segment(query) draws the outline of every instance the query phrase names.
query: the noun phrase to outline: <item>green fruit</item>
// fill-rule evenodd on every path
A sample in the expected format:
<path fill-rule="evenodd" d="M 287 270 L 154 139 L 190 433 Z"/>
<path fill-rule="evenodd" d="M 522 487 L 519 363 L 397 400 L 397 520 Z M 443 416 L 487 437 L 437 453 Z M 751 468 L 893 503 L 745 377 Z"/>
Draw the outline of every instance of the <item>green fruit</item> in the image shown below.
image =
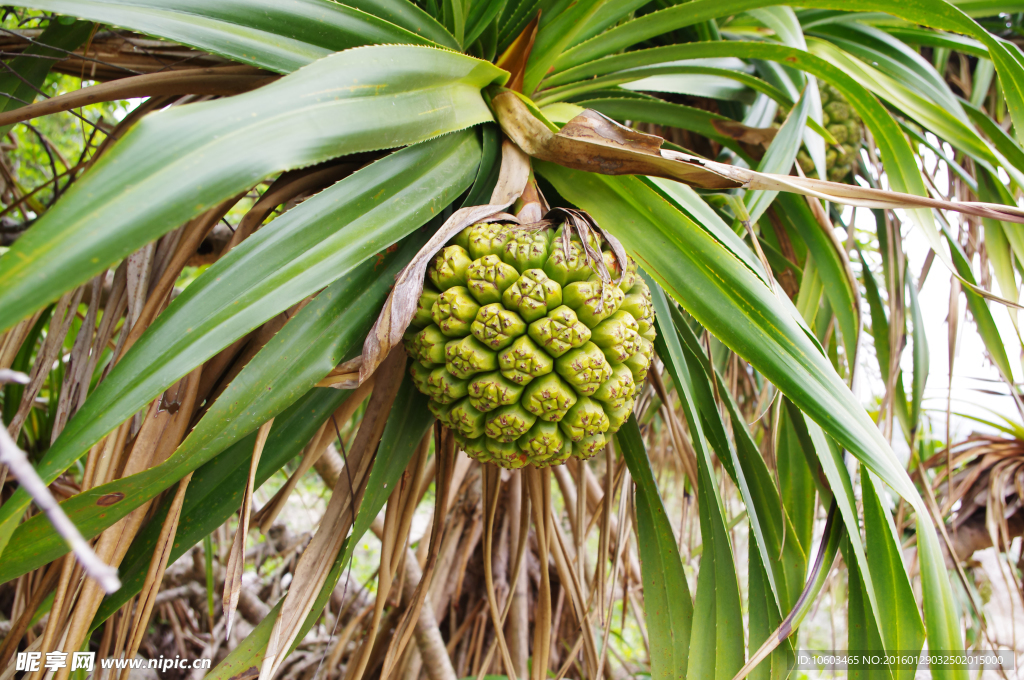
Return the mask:
<path fill-rule="evenodd" d="M 844 97 L 832 85 L 822 84 L 819 80 L 819 91 L 822 107 L 822 126 L 827 129 L 835 140 L 835 145 L 826 148 L 825 159 L 825 168 L 829 181 L 852 181 L 850 177 L 852 168 L 863 139 L 863 124 L 859 117 Z M 809 176 L 818 176 L 813 161 L 802 147 L 797 156 L 797 162 L 804 173 Z M 776 120 L 782 121 L 789 112 L 780 108 L 777 113 Z"/>
<path fill-rule="evenodd" d="M 412 321 L 411 326 L 418 328 L 422 328 L 432 323 L 432 308 L 440 293 L 431 287 L 425 285 L 422 293 L 418 301 L 416 311 Z"/>
<path fill-rule="evenodd" d="M 589 342 L 579 348 L 570 351 L 555 361 L 555 369 L 579 394 L 590 395 L 597 391 L 603 382 L 609 379 L 612 374 L 611 368 L 604 354 L 596 344 Z"/>
<path fill-rule="evenodd" d="M 443 291 L 454 286 L 465 285 L 467 271 L 472 261 L 464 247 L 457 245 L 450 245 L 441 250 L 430 264 L 427 273 L 428 277 L 435 287 Z"/>
<path fill-rule="evenodd" d="M 595 273 L 585 253 L 581 243 L 577 240 L 570 241 L 569 247 L 565 248 L 560 237 L 555 237 L 551 254 L 542 268 L 549 277 L 563 287 L 572 282 L 585 280 Z"/>
<path fill-rule="evenodd" d="M 521 336 L 512 345 L 498 355 L 498 360 L 503 375 L 510 380 L 521 385 L 525 385 L 535 378 L 550 373 L 554 367 L 554 361 L 527 336 Z"/>
<path fill-rule="evenodd" d="M 571 442 L 556 423 L 538 420 L 529 431 L 524 434 L 517 442 L 519 447 L 526 453 L 526 457 L 536 465 L 559 463 L 566 459 L 571 452 Z"/>
<path fill-rule="evenodd" d="M 513 404 L 519 401 L 524 388 L 510 381 L 498 372 L 493 372 L 474 377 L 467 382 L 467 391 L 471 404 L 480 411 L 488 412 L 502 406 Z"/>
<path fill-rule="evenodd" d="M 624 405 L 627 401 L 631 401 L 635 391 L 635 384 L 632 371 L 627 365 L 619 365 L 613 369 L 611 378 L 604 382 L 592 396 L 605 404 L 606 409 L 617 409 Z"/>
<path fill-rule="evenodd" d="M 589 234 L 590 255 L 576 234 L 564 239 L 561 230 L 479 223 L 464 230 L 433 258 L 411 328 L 402 338 L 412 362 L 409 370 L 414 386 L 429 397 L 429 411 L 455 434 L 459 447 L 476 460 L 515 470 L 528 464 L 540 467 L 559 464 L 572 455 L 585 459 L 600 451 L 633 410 L 633 402 L 653 357 L 654 321 L 650 292 L 631 259 L 624 270 L 596 232 Z M 601 281 L 599 264 L 590 258 L 600 256 L 613 281 Z"/>
<path fill-rule="evenodd" d="M 587 326 L 580 322 L 574 311 L 567 306 L 563 305 L 552 310 L 544 317 L 530 324 L 528 331 L 530 337 L 550 355 L 557 358 L 571 349 L 581 346 L 591 338 L 591 331 Z"/>
<path fill-rule="evenodd" d="M 584 437 L 580 442 L 574 442 L 572 447 L 573 455 L 582 460 L 586 460 L 594 456 L 604 448 L 608 439 L 606 433 L 601 433 Z"/>
<path fill-rule="evenodd" d="M 473 261 L 467 272 L 467 281 L 466 286 L 475 299 L 481 304 L 496 303 L 501 301 L 503 292 L 517 281 L 520 273 L 513 267 L 505 263 L 496 255 L 490 254 Z"/>
<path fill-rule="evenodd" d="M 606 413 L 609 419 L 609 432 L 617 432 L 621 427 L 629 417 L 633 410 L 634 400 L 630 397 L 618 408 L 606 408 Z"/>
<path fill-rule="evenodd" d="M 484 434 L 485 418 L 487 414 L 474 408 L 468 399 L 464 399 L 455 404 L 448 413 L 449 427 L 467 437 L 474 438 L 479 437 Z"/>
<path fill-rule="evenodd" d="M 524 320 L 529 323 L 547 314 L 548 310 L 558 307 L 562 302 L 562 288 L 541 269 L 528 269 L 502 294 L 502 303 L 508 309 L 517 311 Z"/>
<path fill-rule="evenodd" d="M 464 379 L 458 379 L 449 372 L 445 366 L 439 366 L 430 372 L 427 378 L 425 392 L 435 401 L 444 404 L 452 403 L 469 394 L 469 381 Z"/>
<path fill-rule="evenodd" d="M 520 272 L 526 272 L 526 270 L 542 268 L 549 255 L 551 239 L 551 232 L 547 230 L 530 231 L 525 229 L 514 229 L 509 232 L 510 236 L 502 252 L 502 259 L 507 263 L 513 266 Z"/>
<path fill-rule="evenodd" d="M 450 341 L 436 325 L 430 325 L 418 332 L 414 337 L 415 353 L 413 358 L 426 365 L 441 364 L 445 363 L 445 345 Z"/>
<path fill-rule="evenodd" d="M 426 387 L 428 378 L 431 372 L 431 369 L 418 361 L 412 361 L 410 364 L 410 377 L 415 387 L 422 393 L 429 394 Z"/>
<path fill-rule="evenodd" d="M 519 404 L 511 404 L 486 414 L 484 432 L 488 437 L 502 442 L 510 442 L 517 439 L 531 428 L 537 420 L 536 416 L 529 412 Z"/>
<path fill-rule="evenodd" d="M 431 314 L 433 322 L 437 325 L 443 334 L 449 337 L 462 337 L 470 331 L 471 324 L 476 317 L 480 306 L 463 286 L 454 286 L 441 293 L 433 304 Z"/>
<path fill-rule="evenodd" d="M 497 366 L 496 354 L 481 343 L 474 337 L 468 336 L 461 339 L 449 342 L 445 347 L 445 368 L 454 376 L 458 378 L 467 378 L 478 373 L 494 370 Z"/>
<path fill-rule="evenodd" d="M 575 282 L 566 287 L 563 297 L 564 304 L 575 310 L 580 321 L 592 328 L 616 312 L 622 304 L 625 296 L 621 290 L 616 286 L 592 279 L 584 282 Z"/>
<path fill-rule="evenodd" d="M 594 328 L 591 338 L 593 343 L 601 348 L 609 362 L 613 364 L 620 364 L 630 357 L 639 349 L 638 344 L 642 339 L 639 334 L 639 325 L 628 311 L 620 310 Z"/>
<path fill-rule="evenodd" d="M 631 357 L 624 364 L 630 371 L 633 377 L 637 392 L 639 392 L 650 367 L 650 360 L 643 352 L 638 352 Z"/>
<path fill-rule="evenodd" d="M 526 331 L 526 324 L 519 315 L 506 309 L 500 303 L 493 303 L 480 308 L 470 328 L 472 335 L 489 348 L 496 350 L 503 349 L 509 345 L 518 337 L 523 335 Z"/>
<path fill-rule="evenodd" d="M 576 402 L 578 398 L 574 390 L 554 372 L 532 381 L 525 389 L 522 395 L 522 403 L 525 408 L 542 420 L 556 422 L 562 419 L 566 413 Z"/>
<path fill-rule="evenodd" d="M 587 397 L 581 397 L 558 424 L 562 430 L 573 442 L 580 442 L 586 437 L 601 434 L 609 430 L 610 422 L 600 403 Z"/>
<path fill-rule="evenodd" d="M 501 256 L 508 238 L 507 231 L 502 225 L 493 223 L 477 223 L 460 233 L 466 234 L 464 246 L 467 250 L 470 257 L 474 261 L 489 255 Z"/>
<path fill-rule="evenodd" d="M 436 417 L 439 422 L 450 429 L 454 429 L 453 423 L 451 419 L 451 412 L 455 404 L 442 404 L 431 399 L 428 403 L 428 410 Z"/>

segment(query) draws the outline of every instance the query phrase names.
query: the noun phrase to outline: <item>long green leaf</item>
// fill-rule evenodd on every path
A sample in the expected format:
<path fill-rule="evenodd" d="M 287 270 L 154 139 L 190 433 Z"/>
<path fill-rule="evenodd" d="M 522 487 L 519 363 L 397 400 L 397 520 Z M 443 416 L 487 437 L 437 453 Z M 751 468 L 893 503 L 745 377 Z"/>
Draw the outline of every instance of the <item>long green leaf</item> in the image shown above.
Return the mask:
<path fill-rule="evenodd" d="M 369 261 L 328 288 L 302 310 L 244 367 L 177 449 L 165 462 L 132 476 L 116 480 L 70 498 L 61 505 L 83 534 L 91 537 L 206 462 L 292 404 L 343 359 L 358 350 L 393 282 L 393 277 L 412 257 L 425 239 L 416 236 L 386 260 L 383 267 Z M 69 550 L 42 513 L 18 527 L 0 559 L 0 572 L 22 573 Z M 27 502 L 22 495 L 5 503 L 2 529 L 8 538 L 21 514 L 13 509 Z M 117 493 L 124 495 L 114 503 L 96 503 L 100 497 L 115 498 Z"/>
<path fill-rule="evenodd" d="M 168 307 L 83 404 L 36 468 L 44 479 L 51 482 L 112 428 L 142 407 L 173 382 L 260 323 L 285 310 L 427 222 L 471 183 L 479 148 L 474 133 L 466 132 L 410 147 L 389 156 L 334 185 L 261 229 L 208 269 Z M 21 491 L 0 509 L 0 538 L 9 533 L 10 523 L 29 498 Z"/>
<path fill-rule="evenodd" d="M 686 678 L 730 678 L 741 668 L 744 657 L 740 596 L 731 543 L 713 470 L 710 450 L 704 432 L 704 420 L 699 412 L 698 399 L 705 402 L 709 395 L 692 390 L 694 382 L 677 334 L 673 331 L 671 311 L 664 292 L 655 282 L 649 280 L 658 324 L 656 343 L 659 354 L 671 375 L 689 427 L 690 437 L 697 459 L 698 479 L 692 481 L 697 488 L 699 517 L 703 549 L 699 571 L 694 613 L 702 625 L 692 627 Z M 731 465 L 733 474 L 745 490 L 746 484 L 735 465 Z M 721 459 L 731 461 L 734 457 L 728 453 Z M 748 512 L 759 510 L 748 505 Z"/>
<path fill-rule="evenodd" d="M 356 152 L 403 146 L 478 124 L 493 118 L 480 94 L 480 88 L 507 75 L 489 63 L 447 51 L 411 46 L 381 46 L 355 49 L 330 56 L 264 88 L 235 97 L 169 110 L 144 118 L 0 259 L 0 329 L 4 329 L 149 241 L 273 173 Z"/>
<path fill-rule="evenodd" d="M 212 3 L 194 0 L 26 0 L 18 5 L 128 28 L 188 45 L 241 62 L 282 73 L 290 73 L 332 53 L 359 46 L 379 44 L 430 44 L 434 42 L 454 49 L 455 44 L 442 28 L 425 13 L 401 0 L 356 0 L 348 5 L 324 0 L 287 0 L 281 3 L 270 0 L 232 0 Z"/>
<path fill-rule="evenodd" d="M 676 680 L 686 677 L 693 615 L 693 604 L 673 531 L 659 493 L 635 417 L 631 415 L 629 419 L 616 434 L 616 441 L 636 486 L 636 509 L 639 553 L 644 591 L 643 596 L 645 615 L 650 639 L 651 671 L 653 680 Z"/>
<path fill-rule="evenodd" d="M 924 573 L 925 610 L 928 617 L 930 649 L 962 649 L 954 619 L 952 592 L 947 578 L 937 578 L 943 567 L 941 552 L 924 503 L 884 438 L 791 310 L 752 271 L 712 237 L 638 179 L 630 177 L 611 177 L 582 173 L 546 163 L 536 163 L 537 169 L 566 199 L 587 210 L 622 242 L 626 249 L 657 282 L 702 325 L 753 366 L 915 508 L 917 512 L 922 561 L 930 561 Z"/>
<path fill-rule="evenodd" d="M 798 539 L 793 539 L 794 530 L 767 466 L 749 431 L 732 394 L 726 389 L 719 389 L 718 393 L 731 419 L 735 450 L 725 441 L 717 448 L 720 460 L 732 459 L 731 465 L 747 511 L 760 560 L 777 610 L 787 612 L 792 609 L 802 588 L 807 564 L 806 554 Z M 721 376 L 701 349 L 698 339 L 676 308 L 670 311 L 674 324 L 668 330 L 679 334 L 689 369 L 690 383 L 709 433 L 725 434 L 725 427 L 719 414 L 710 381 L 715 380 L 720 386 L 725 384 Z M 659 296 L 652 294 L 657 307 Z"/>
<path fill-rule="evenodd" d="M 880 599 L 886 605 L 878 623 L 886 649 L 916 652 L 921 649 L 925 635 L 924 627 L 917 610 L 916 601 L 902 556 L 901 547 L 891 515 L 883 508 L 870 473 L 865 467 L 861 469 L 861 492 L 865 525 L 865 540 L 873 584 Z M 895 669 L 894 676 L 897 680 L 915 678 L 916 669 Z"/>

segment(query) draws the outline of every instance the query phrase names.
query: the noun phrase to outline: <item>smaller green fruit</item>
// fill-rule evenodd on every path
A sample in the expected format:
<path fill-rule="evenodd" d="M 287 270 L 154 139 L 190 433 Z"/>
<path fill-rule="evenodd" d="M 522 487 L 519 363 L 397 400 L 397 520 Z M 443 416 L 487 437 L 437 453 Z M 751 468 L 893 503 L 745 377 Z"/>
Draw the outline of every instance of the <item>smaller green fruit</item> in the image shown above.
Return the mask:
<path fill-rule="evenodd" d="M 418 301 L 417 308 L 410 326 L 417 328 L 421 328 L 429 325 L 432 321 L 432 306 L 440 294 L 437 290 L 425 285 L 422 293 Z"/>
<path fill-rule="evenodd" d="M 432 400 L 428 400 L 428 409 L 437 419 L 444 426 L 454 430 L 454 425 L 451 416 L 451 412 L 456 404 L 441 404 Z"/>
<path fill-rule="evenodd" d="M 599 402 L 587 397 L 581 397 L 558 424 L 562 430 L 573 442 L 580 442 L 586 437 L 601 434 L 609 430 L 610 423 L 608 417 Z"/>
<path fill-rule="evenodd" d="M 535 378 L 552 372 L 555 362 L 526 335 L 520 337 L 510 346 L 498 354 L 498 361 L 503 375 L 514 383 L 525 385 Z"/>
<path fill-rule="evenodd" d="M 468 378 L 478 373 L 492 371 L 497 368 L 497 362 L 496 353 L 490 350 L 471 335 L 458 340 L 452 341 L 445 346 L 445 364 L 448 371 L 458 378 Z"/>
<path fill-rule="evenodd" d="M 485 418 L 486 414 L 474 408 L 468 399 L 463 399 L 455 404 L 449 413 L 450 428 L 470 438 L 476 438 L 484 435 Z"/>
<path fill-rule="evenodd" d="M 507 310 L 499 303 L 493 303 L 480 308 L 475 319 L 470 326 L 470 330 L 473 336 L 486 346 L 494 350 L 501 350 L 509 345 L 518 337 L 523 335 L 526 330 L 526 324 L 519 315 L 512 311 Z"/>
<path fill-rule="evenodd" d="M 632 374 L 637 388 L 637 394 L 642 387 L 645 378 L 650 367 L 650 361 L 643 352 L 637 352 L 623 364 L 628 367 Z"/>
<path fill-rule="evenodd" d="M 625 296 L 618 287 L 610 284 L 604 284 L 598 280 L 591 279 L 583 282 L 575 282 L 568 285 L 563 292 L 563 298 L 564 304 L 575 310 L 580 321 L 591 328 L 616 312 L 622 304 Z"/>
<path fill-rule="evenodd" d="M 555 281 L 551 279 L 540 269 L 527 269 L 517 281 L 504 291 L 502 298 L 503 305 L 508 309 L 517 311 L 527 323 L 531 322 L 547 314 L 548 311 L 562 304 L 562 289 Z"/>
<path fill-rule="evenodd" d="M 514 267 L 505 263 L 496 255 L 491 254 L 474 261 L 468 270 L 466 286 L 477 301 L 481 304 L 495 303 L 500 302 L 503 292 L 516 282 L 520 275 Z"/>
<path fill-rule="evenodd" d="M 581 441 L 573 443 L 572 450 L 573 456 L 581 460 L 587 460 L 595 455 L 603 449 L 607 443 L 607 434 L 601 433 L 584 437 Z"/>
<path fill-rule="evenodd" d="M 503 442 L 487 437 L 480 437 L 483 439 L 491 461 L 503 468 L 508 469 L 518 469 L 523 467 L 529 462 L 526 456 L 515 441 L 509 442 Z"/>
<path fill-rule="evenodd" d="M 613 368 L 612 376 L 602 384 L 598 390 L 593 394 L 593 398 L 602 402 L 606 405 L 606 409 L 617 409 L 631 400 L 636 390 L 636 387 L 632 372 L 628 366 L 623 364 Z"/>
<path fill-rule="evenodd" d="M 445 366 L 439 366 L 429 373 L 425 392 L 434 400 L 443 404 L 452 403 L 467 395 L 469 391 L 469 381 L 464 379 L 458 379 L 449 372 Z"/>
<path fill-rule="evenodd" d="M 484 432 L 487 437 L 503 442 L 512 442 L 516 440 L 529 430 L 537 420 L 536 416 L 528 412 L 519 404 L 511 404 L 486 414 L 485 419 Z"/>
<path fill-rule="evenodd" d="M 428 267 L 428 276 L 435 287 L 442 291 L 452 287 L 465 285 L 467 271 L 472 261 L 464 247 L 457 245 L 450 245 L 440 251 Z"/>
<path fill-rule="evenodd" d="M 525 408 L 543 421 L 557 422 L 563 418 L 568 410 L 576 403 L 577 397 L 572 388 L 567 384 L 555 373 L 550 373 L 531 382 L 524 390 L 522 396 L 522 403 Z"/>
<path fill-rule="evenodd" d="M 543 269 L 548 276 L 563 287 L 572 282 L 586 280 L 595 272 L 579 240 L 571 240 L 568 249 L 565 248 L 560 237 L 555 237 L 551 255 L 544 264 Z"/>
<path fill-rule="evenodd" d="M 619 408 L 606 408 L 606 413 L 609 419 L 610 426 L 609 429 L 610 432 L 617 432 L 629 417 L 633 410 L 634 400 L 629 397 Z"/>
<path fill-rule="evenodd" d="M 538 420 L 529 431 L 524 434 L 517 442 L 518 446 L 525 452 L 527 459 L 535 465 L 551 464 L 567 450 L 566 444 L 570 442 L 556 423 Z"/>
<path fill-rule="evenodd" d="M 514 229 L 502 252 L 502 258 L 506 263 L 515 267 L 518 271 L 523 272 L 529 269 L 541 269 L 547 259 L 552 231 L 544 229 L 535 231 L 523 229 Z"/>
<path fill-rule="evenodd" d="M 480 306 L 469 293 L 468 289 L 463 286 L 454 286 L 441 293 L 433 304 L 431 315 L 434 322 L 440 329 L 442 333 L 449 337 L 461 337 L 469 333 L 471 324 L 476 317 Z"/>
<path fill-rule="evenodd" d="M 463 231 L 466 235 L 466 248 L 471 259 L 475 260 L 490 255 L 500 256 L 504 249 L 507 239 L 507 228 L 502 225 L 494 223 L 478 223 Z"/>
<path fill-rule="evenodd" d="M 468 381 L 468 393 L 470 402 L 474 407 L 483 412 L 488 412 L 502 406 L 514 403 L 518 401 L 524 389 L 521 385 L 516 384 L 502 376 L 500 372 L 496 371 L 479 375 Z"/>
<path fill-rule="evenodd" d="M 425 364 L 445 364 L 445 346 L 449 339 L 440 330 L 437 326 L 432 324 L 422 329 L 416 334 L 414 342 L 416 352 L 415 359 Z"/>
<path fill-rule="evenodd" d="M 593 329 L 591 340 L 603 350 L 608 360 L 613 364 L 620 364 L 638 350 L 638 343 L 641 339 L 639 335 L 639 327 L 633 316 L 627 311 L 621 309 Z"/>
<path fill-rule="evenodd" d="M 430 368 L 415 360 L 412 360 L 409 366 L 410 377 L 415 387 L 422 393 L 427 394 L 427 389 L 426 387 L 428 378 L 431 372 Z"/>
<path fill-rule="evenodd" d="M 472 438 L 467 437 L 456 431 L 454 438 L 459 447 L 471 457 L 481 462 L 490 462 L 492 459 L 492 455 L 486 448 L 487 438 L 483 436 Z"/>
<path fill-rule="evenodd" d="M 550 311 L 546 316 L 531 323 L 528 330 L 529 335 L 535 342 L 546 350 L 548 354 L 558 357 L 571 349 L 582 346 L 591 338 L 591 330 L 580 322 L 576 314 L 570 307 L 563 305 Z"/>
<path fill-rule="evenodd" d="M 581 347 L 572 350 L 555 360 L 555 370 L 579 393 L 585 395 L 591 395 L 599 389 L 600 385 L 611 377 L 612 370 L 605 356 L 599 347 L 591 341 Z"/>

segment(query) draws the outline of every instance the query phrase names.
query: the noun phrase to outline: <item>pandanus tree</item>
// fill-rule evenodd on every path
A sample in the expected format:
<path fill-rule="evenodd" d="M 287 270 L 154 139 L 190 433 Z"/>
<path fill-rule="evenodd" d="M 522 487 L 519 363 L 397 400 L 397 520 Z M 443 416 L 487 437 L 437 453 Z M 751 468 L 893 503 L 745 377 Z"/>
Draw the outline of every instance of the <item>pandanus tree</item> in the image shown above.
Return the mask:
<path fill-rule="evenodd" d="M 1016 196 L 1024 184 L 1024 57 L 1011 39 L 1013 19 L 989 2 L 810 0 L 795 8 L 765 0 L 443 0 L 261 1 L 34 0 L 18 6 L 49 21 L 44 31 L 12 33 L 0 126 L 97 103 L 137 97 L 141 103 L 64 173 L 62 195 L 48 206 L 14 195 L 27 226 L 0 257 L 0 353 L 8 495 L 0 508 L 0 579 L 19 579 L 20 614 L 0 651 L 5 664 L 20 645 L 81 650 L 95 636 L 103 654 L 134 656 L 144 638 L 164 569 L 241 509 L 221 602 L 228 631 L 237 605 L 253 491 L 294 458 L 306 473 L 343 429 L 353 431 L 326 510 L 285 594 L 212 676 L 272 678 L 323 611 L 361 536 L 372 527 L 383 537 L 376 600 L 361 625 L 357 649 L 329 655 L 348 677 L 404 673 L 413 647 L 433 679 L 451 671 L 427 593 L 444 557 L 446 522 L 471 454 L 482 491 L 484 590 L 479 639 L 489 641 L 473 668 L 544 678 L 549 668 L 554 581 L 580 634 L 564 643 L 562 675 L 604 675 L 615 583 L 633 570 L 626 534 L 635 531 L 650 671 L 655 678 L 786 677 L 796 631 L 840 558 L 848 570 L 850 647 L 888 651 L 964 649 L 959 564 L 947 571 L 943 509 L 936 504 L 931 469 L 953 472 L 921 449 L 927 355 L 914 275 L 907 270 L 901 234 L 919 229 L 940 269 L 960 285 L 991 360 L 1019 403 L 1009 359 L 1020 338 L 1000 338 L 993 316 L 1015 311 L 1023 246 Z M 701 554 L 694 593 L 650 463 L 659 446 L 670 449 L 698 511 Z M 871 415 L 849 390 L 865 348 L 873 345 L 887 392 Z M 96 56 L 107 26 L 151 37 L 134 62 Z M 877 228 L 863 248 L 880 255 L 885 280 L 880 290 L 842 206 L 873 210 Z M 242 216 L 184 291 L 173 287 L 229 214 Z M 525 552 L 539 556 L 531 634 L 510 590 L 527 581 Z M 416 554 L 406 549 L 412 514 L 433 480 L 433 521 Z M 32 104 L 52 67 L 96 84 Z M 748 554 L 738 552 L 722 495 L 727 484 L 743 507 Z M 509 240 L 544 241 L 540 259 L 501 255 Z M 42 636 L 21 639 L 40 606 L 51 607 Z M 893 454 L 894 421 L 914 453 L 908 466 Z M 508 566 L 495 589 L 496 528 Z M 948 181 L 940 187 L 924 157 L 941 160 Z M 942 666 L 935 677 L 967 677 L 963 667 Z M 570 512 L 572 535 L 567 539 L 555 506 Z M 910 317 L 912 369 L 902 373 Z M 954 82 L 946 77 L 951 55 L 962 65 Z"/>

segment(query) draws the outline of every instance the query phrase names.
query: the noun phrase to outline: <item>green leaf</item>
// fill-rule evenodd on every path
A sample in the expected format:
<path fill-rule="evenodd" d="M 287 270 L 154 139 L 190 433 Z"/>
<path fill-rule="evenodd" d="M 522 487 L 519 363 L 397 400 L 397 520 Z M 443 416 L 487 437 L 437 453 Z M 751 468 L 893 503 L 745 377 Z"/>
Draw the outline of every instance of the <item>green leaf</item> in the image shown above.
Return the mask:
<path fill-rule="evenodd" d="M 762 557 L 757 545 L 753 542 L 748 542 L 748 633 L 749 637 L 748 652 L 753 654 L 782 623 L 782 615 L 773 595 L 768 575 L 762 562 Z M 768 663 L 762 662 L 746 677 L 756 680 L 783 679 L 788 678 L 790 667 L 794 660 L 792 637 L 790 638 L 772 652 Z"/>
<path fill-rule="evenodd" d="M 923 571 L 925 579 L 925 611 L 928 616 L 930 649 L 962 650 L 955 625 L 955 611 L 948 579 L 937 577 L 944 570 L 941 552 L 922 498 L 883 437 L 849 389 L 845 386 L 815 340 L 798 321 L 787 298 L 779 299 L 741 260 L 637 178 L 598 176 L 540 162 L 534 165 L 562 196 L 584 209 L 621 241 L 629 254 L 686 310 L 700 323 L 780 389 L 788 398 L 916 508 L 922 560 L 931 561 Z"/>
<path fill-rule="evenodd" d="M 693 375 L 685 360 L 678 335 L 671 330 L 672 315 L 664 291 L 650 280 L 658 331 L 655 346 L 671 375 L 689 427 L 690 437 L 697 460 L 698 480 L 691 480 L 697 489 L 703 551 L 700 564 L 694 613 L 702 625 L 691 628 L 687 678 L 732 678 L 742 665 L 744 657 L 742 617 L 739 590 L 731 544 L 716 480 L 712 473 L 713 465 L 698 404 L 707 401 L 708 394 L 692 391 Z M 743 489 L 747 484 L 733 464 L 733 474 Z M 748 505 L 748 512 L 755 511 L 753 505 Z M 727 454 L 723 460 L 730 460 L 734 457 Z"/>
<path fill-rule="evenodd" d="M 110 482 L 68 499 L 61 506 L 83 534 L 91 537 L 200 466 L 291 405 L 344 358 L 358 351 L 394 280 L 394 276 L 412 257 L 425 239 L 416 236 L 381 266 L 369 261 L 328 288 L 301 310 L 239 373 L 167 461 L 138 474 Z M 42 513 L 18 526 L 0 559 L 0 572 L 22 573 L 69 550 Z M 24 492 L 5 503 L 2 528 L 6 538 L 10 535 L 22 513 L 13 509 L 27 504 Z M 113 504 L 97 504 L 97 498 L 119 493 L 124 497 Z"/>
<path fill-rule="evenodd" d="M 930 362 L 926 332 L 918 296 L 917 284 L 913 281 L 912 276 L 906 276 L 906 282 L 908 293 L 908 305 L 911 311 L 912 325 L 912 389 L 909 419 L 912 430 L 908 435 L 913 438 L 920 425 L 923 396 L 927 381 Z"/>
<path fill-rule="evenodd" d="M 855 555 L 852 554 L 849 538 L 845 536 L 841 548 L 848 572 L 847 586 L 848 590 L 848 650 L 852 652 L 884 655 L 885 651 L 878 625 L 865 594 L 865 587 Z M 848 671 L 849 678 L 860 680 L 873 680 L 880 676 L 885 679 L 892 678 L 892 668 L 872 669 L 856 667 Z"/>
<path fill-rule="evenodd" d="M 815 483 L 806 456 L 790 415 L 786 399 L 782 397 L 784 406 L 780 415 L 779 435 L 776 451 L 776 460 L 782 503 L 791 522 L 794 530 L 792 537 L 803 549 L 805 554 L 809 554 L 812 547 L 813 530 L 815 517 Z"/>
<path fill-rule="evenodd" d="M 886 649 L 914 652 L 920 651 L 924 641 L 925 631 L 917 609 L 915 596 L 903 561 L 901 547 L 891 515 L 883 508 L 870 473 L 865 467 L 861 469 L 861 493 L 865 525 L 865 536 L 869 567 L 876 593 L 885 606 L 878 623 Z M 893 675 L 898 680 L 915 678 L 916 668 L 895 669 Z"/>
<path fill-rule="evenodd" d="M 629 419 L 616 434 L 616 441 L 636 486 L 636 513 L 645 616 L 650 640 L 651 674 L 655 680 L 679 679 L 686 677 L 693 613 L 692 601 L 673 530 L 661 499 L 634 414 Z"/>
<path fill-rule="evenodd" d="M 574 0 L 562 11 L 556 14 L 552 12 L 541 15 L 538 32 L 527 62 L 523 88 L 523 93 L 532 93 L 568 45 L 572 43 L 575 37 L 589 19 L 593 17 L 606 0 Z"/>
<path fill-rule="evenodd" d="M 50 482 L 84 453 L 89 447 L 180 377 L 253 328 L 336 279 L 351 274 L 354 267 L 424 224 L 470 184 L 479 148 L 474 133 L 466 132 L 410 147 L 389 156 L 352 175 L 276 219 L 219 260 L 173 301 L 84 403 L 36 468 Z M 0 508 L 0 539 L 20 512 L 29 498 L 21 491 Z"/>
<path fill-rule="evenodd" d="M 412 386 L 410 377 L 406 374 L 388 419 L 376 454 L 364 497 L 358 509 L 353 532 L 343 543 L 329 575 L 292 645 L 292 651 L 299 644 L 320 616 L 343 571 L 351 558 L 355 546 L 380 511 L 422 437 L 434 419 L 425 407 L 427 399 Z M 215 668 L 205 677 L 209 680 L 229 680 L 251 667 L 261 666 L 268 641 L 284 598 L 282 597 L 265 619 Z"/>
<path fill-rule="evenodd" d="M 1006 351 L 1006 345 L 1001 338 L 987 301 L 980 295 L 965 287 L 963 291 L 979 334 L 983 341 L 990 358 L 1006 381 L 1013 384 L 1013 374 Z M 966 255 L 959 244 L 944 225 L 943 231 L 949 244 L 957 274 L 969 283 L 976 286 L 977 283 Z"/>
<path fill-rule="evenodd" d="M 447 51 L 411 46 L 384 46 L 356 49 L 333 55 L 261 89 L 234 97 L 167 110 L 143 119 L 16 242 L 0 262 L 0 329 L 7 329 L 20 319 L 160 235 L 275 172 L 358 152 L 410 144 L 491 120 L 491 115 L 479 92 L 481 87 L 507 76 L 489 63 Z"/>
<path fill-rule="evenodd" d="M 182 507 L 180 520 L 168 559 L 171 564 L 238 511 L 247 481 L 256 434 L 252 432 L 197 469 L 189 484 Z M 256 473 L 255 488 L 259 488 L 307 445 L 320 426 L 352 392 L 326 388 L 313 388 L 293 404 L 276 416 Z M 174 498 L 165 497 L 152 519 L 136 536 L 119 568 L 122 588 L 104 599 L 92 623 L 91 629 L 95 629 L 136 594 L 141 591 L 164 520 Z"/>
<path fill-rule="evenodd" d="M 674 323 L 663 329 L 659 323 L 659 336 L 655 343 L 659 354 L 671 371 L 678 360 L 671 337 L 677 333 L 688 369 L 689 385 L 700 411 L 706 432 L 725 468 L 731 470 L 747 511 L 761 566 L 765 571 L 766 582 L 775 611 L 786 612 L 792 609 L 803 586 L 807 557 L 798 539 L 793 537 L 794 529 L 782 504 L 770 472 L 729 390 L 719 388 L 718 393 L 728 412 L 736 445 L 734 450 L 729 444 L 723 419 L 719 414 L 711 380 L 720 385 L 726 385 L 703 351 L 697 338 L 676 307 L 669 306 L 660 288 L 651 289 L 657 313 L 665 317 L 670 314 Z M 663 337 L 668 338 L 663 347 L 658 345 Z M 809 499 L 813 503 L 813 489 Z"/>
<path fill-rule="evenodd" d="M 811 103 L 806 89 L 797 104 L 786 118 L 757 167 L 758 172 L 786 175 L 790 174 L 798 151 L 801 145 Z M 778 196 L 779 191 L 746 191 L 743 199 L 752 224 L 756 222 Z"/>
<path fill-rule="evenodd" d="M 336 52 L 359 46 L 379 44 L 430 44 L 434 42 L 450 48 L 456 47 L 441 27 L 426 14 L 403 0 L 356 0 L 348 5 L 324 0 L 287 0 L 283 2 L 264 0 L 218 2 L 214 3 L 191 0 L 25 0 L 20 6 L 72 16 L 131 29 L 184 44 L 240 62 L 282 73 L 289 73 Z"/>

